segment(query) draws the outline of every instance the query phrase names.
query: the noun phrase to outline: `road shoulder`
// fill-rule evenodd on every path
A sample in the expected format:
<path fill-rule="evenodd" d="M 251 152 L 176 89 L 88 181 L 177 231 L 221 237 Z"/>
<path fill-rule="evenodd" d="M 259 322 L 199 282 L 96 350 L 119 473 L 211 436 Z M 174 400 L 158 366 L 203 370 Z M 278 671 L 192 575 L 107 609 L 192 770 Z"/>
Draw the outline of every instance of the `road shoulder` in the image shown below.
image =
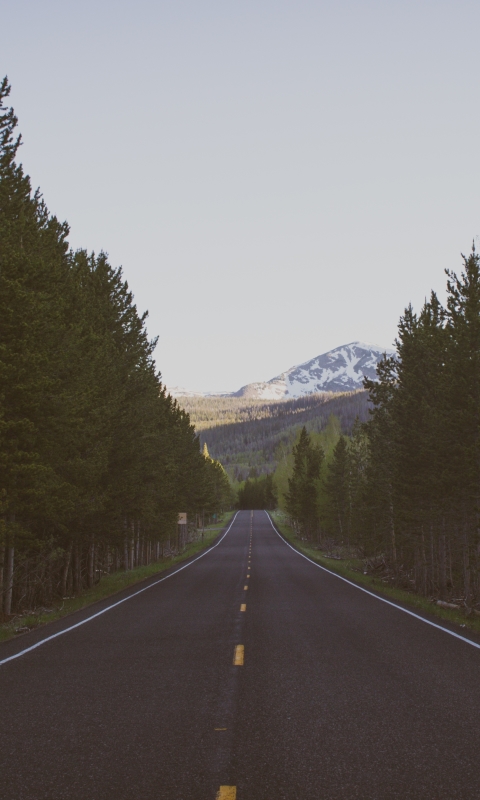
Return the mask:
<path fill-rule="evenodd" d="M 460 635 L 464 635 L 468 632 L 474 633 L 474 639 L 478 640 L 480 636 L 480 617 L 468 617 L 463 610 L 443 609 L 429 599 L 396 587 L 384 586 L 379 579 L 369 575 L 365 575 L 360 571 L 351 567 L 348 559 L 332 559 L 324 556 L 316 549 L 298 538 L 282 512 L 268 512 L 277 530 L 285 540 L 295 549 L 330 572 L 348 580 L 371 593 L 387 599 L 396 604 L 427 618 L 437 621 L 441 620 L 446 626 Z"/>
<path fill-rule="evenodd" d="M 166 573 L 174 567 L 187 562 L 213 546 L 229 525 L 235 512 L 230 510 L 224 514 L 220 524 L 206 529 L 204 537 L 188 544 L 183 552 L 174 557 L 167 557 L 151 564 L 128 571 L 120 571 L 104 576 L 97 585 L 86 590 L 76 597 L 66 599 L 58 606 L 41 613 L 16 615 L 7 622 L 0 625 L 0 644 L 13 639 L 27 641 L 28 636 L 39 629 L 77 613 L 91 608 L 97 604 L 116 596 L 147 581 L 154 579 L 161 573 Z"/>

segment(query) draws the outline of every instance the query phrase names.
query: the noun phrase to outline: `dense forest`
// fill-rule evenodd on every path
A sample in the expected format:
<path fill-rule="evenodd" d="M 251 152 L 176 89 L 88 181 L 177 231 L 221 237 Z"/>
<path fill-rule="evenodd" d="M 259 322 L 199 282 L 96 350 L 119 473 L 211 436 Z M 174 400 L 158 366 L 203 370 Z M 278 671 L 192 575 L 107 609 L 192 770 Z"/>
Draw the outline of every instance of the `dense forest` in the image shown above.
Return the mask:
<path fill-rule="evenodd" d="M 347 393 L 334 393 L 314 394 L 295 399 L 278 401 L 250 400 L 243 398 L 195 398 L 181 397 L 177 400 L 188 413 L 200 434 L 201 441 L 207 443 L 210 453 L 224 465 L 232 480 L 242 482 L 247 478 L 273 473 L 287 450 L 291 449 L 301 428 L 305 426 L 309 432 L 317 433 L 325 429 L 332 414 L 337 418 L 344 433 L 350 433 L 357 418 L 364 422 L 368 417 L 368 395 L 365 390 Z"/>
<path fill-rule="evenodd" d="M 340 436 L 328 455 L 304 429 L 294 447 L 283 505 L 304 537 L 330 548 L 333 542 L 356 550 L 388 580 L 424 594 L 471 608 L 480 602 L 479 570 L 480 554 L 480 259 L 473 247 L 460 275 L 447 271 L 447 304 L 443 308 L 434 292 L 417 315 L 409 306 L 400 320 L 397 344 L 398 358 L 388 357 L 378 367 L 378 383 L 365 381 L 372 406 L 369 421 L 355 424 L 351 437 Z"/>
<path fill-rule="evenodd" d="M 164 542 L 177 532 L 178 513 L 216 512 L 231 501 L 229 482 L 220 464 L 200 451 L 200 444 L 187 413 L 166 393 L 153 359 L 155 343 L 147 338 L 145 314 L 139 315 L 121 270 L 111 267 L 104 253 L 73 252 L 68 245 L 68 226 L 50 214 L 39 191 L 32 192 L 30 180 L 16 160 L 21 140 L 16 134 L 17 120 L 13 110 L 5 105 L 10 89 L 4 78 L 0 92 L 0 614 L 33 607 L 96 583 L 104 572 L 148 563 L 158 558 Z"/>

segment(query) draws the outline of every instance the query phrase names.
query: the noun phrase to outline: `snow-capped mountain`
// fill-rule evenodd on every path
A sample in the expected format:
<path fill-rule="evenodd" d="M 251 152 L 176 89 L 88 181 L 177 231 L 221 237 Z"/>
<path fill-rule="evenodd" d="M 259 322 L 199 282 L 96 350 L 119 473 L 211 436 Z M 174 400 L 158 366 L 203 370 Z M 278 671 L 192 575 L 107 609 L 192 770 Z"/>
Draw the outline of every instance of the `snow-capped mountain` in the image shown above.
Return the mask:
<path fill-rule="evenodd" d="M 353 342 L 341 346 L 290 369 L 267 382 L 250 384 L 242 388 L 232 396 L 265 399 L 287 399 L 320 392 L 338 392 L 353 391 L 362 388 L 364 375 L 371 379 L 376 379 L 376 366 L 385 353 L 393 356 L 395 350 L 361 342 Z"/>
<path fill-rule="evenodd" d="M 254 399 L 277 400 L 295 398 L 313 393 L 354 391 L 362 388 L 364 375 L 371 379 L 376 379 L 376 366 L 384 354 L 393 355 L 395 350 L 357 341 L 338 347 L 290 369 L 266 382 L 252 383 L 242 387 L 239 391 L 218 396 L 244 397 Z M 169 391 L 176 396 L 182 394 L 192 396 L 200 394 L 177 389 Z"/>

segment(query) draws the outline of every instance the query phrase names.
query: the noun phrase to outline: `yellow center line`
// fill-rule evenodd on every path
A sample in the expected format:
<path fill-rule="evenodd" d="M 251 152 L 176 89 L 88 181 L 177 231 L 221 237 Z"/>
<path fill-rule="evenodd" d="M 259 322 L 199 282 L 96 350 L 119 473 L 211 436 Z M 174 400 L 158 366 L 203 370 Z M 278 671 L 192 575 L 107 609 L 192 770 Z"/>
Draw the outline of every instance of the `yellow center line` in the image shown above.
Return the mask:
<path fill-rule="evenodd" d="M 233 663 L 235 665 L 244 665 L 244 645 L 236 645 L 235 647 Z"/>
<path fill-rule="evenodd" d="M 225 731 L 228 729 L 225 727 L 217 727 L 213 729 L 216 731 Z"/>
<path fill-rule="evenodd" d="M 248 585 L 245 585 L 244 588 L 244 590 L 248 590 Z"/>
<path fill-rule="evenodd" d="M 241 604 L 240 609 L 241 612 L 245 612 L 246 610 L 246 604 Z"/>
<path fill-rule="evenodd" d="M 219 790 L 216 796 L 216 800 L 236 800 L 236 786 L 220 786 Z"/>

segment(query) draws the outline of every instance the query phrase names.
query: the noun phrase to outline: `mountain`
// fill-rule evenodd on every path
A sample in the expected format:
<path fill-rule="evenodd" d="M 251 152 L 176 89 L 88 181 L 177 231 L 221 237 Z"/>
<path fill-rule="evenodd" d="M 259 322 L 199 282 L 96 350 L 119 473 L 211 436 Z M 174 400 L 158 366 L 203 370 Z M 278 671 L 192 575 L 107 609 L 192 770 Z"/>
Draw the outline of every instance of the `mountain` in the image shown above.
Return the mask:
<path fill-rule="evenodd" d="M 363 387 L 363 376 L 376 380 L 376 366 L 385 353 L 393 356 L 394 350 L 360 342 L 353 342 L 334 349 L 290 369 L 267 382 L 247 384 L 232 396 L 265 399 L 291 399 L 314 393 L 354 391 Z"/>
<path fill-rule="evenodd" d="M 363 388 L 363 376 L 376 380 L 376 366 L 384 354 L 393 355 L 395 350 L 357 341 L 336 348 L 292 368 L 266 382 L 252 383 L 244 386 L 235 393 L 207 393 L 193 392 L 177 387 L 169 388 L 170 393 L 176 397 L 182 396 L 195 397 L 234 397 L 263 400 L 273 400 L 292 399 L 315 393 L 348 392 Z"/>

